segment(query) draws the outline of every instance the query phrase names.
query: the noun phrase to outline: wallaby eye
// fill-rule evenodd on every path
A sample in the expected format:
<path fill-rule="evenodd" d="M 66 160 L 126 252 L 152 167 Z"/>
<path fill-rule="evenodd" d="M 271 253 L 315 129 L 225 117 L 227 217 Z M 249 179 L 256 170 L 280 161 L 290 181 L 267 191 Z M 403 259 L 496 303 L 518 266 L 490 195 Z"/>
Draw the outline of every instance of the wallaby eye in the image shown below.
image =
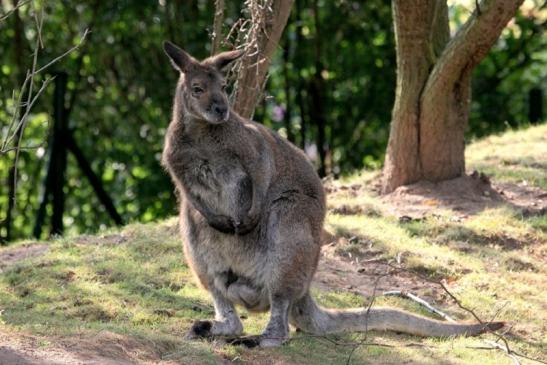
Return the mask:
<path fill-rule="evenodd" d="M 204 91 L 201 87 L 197 86 L 193 86 L 192 88 L 192 92 L 195 94 L 200 94 L 204 92 Z"/>

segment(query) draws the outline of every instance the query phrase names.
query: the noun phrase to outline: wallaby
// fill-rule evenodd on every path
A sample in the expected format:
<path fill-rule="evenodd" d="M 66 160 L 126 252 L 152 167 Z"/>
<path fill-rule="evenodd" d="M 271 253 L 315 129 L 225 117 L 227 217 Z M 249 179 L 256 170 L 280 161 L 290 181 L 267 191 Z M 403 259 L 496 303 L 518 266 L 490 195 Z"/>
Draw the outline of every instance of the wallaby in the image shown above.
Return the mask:
<path fill-rule="evenodd" d="M 345 331 L 390 330 L 422 336 L 474 335 L 503 327 L 503 322 L 483 324 L 459 324 L 437 321 L 396 309 L 382 308 L 339 310 L 321 308 L 310 296 L 310 285 L 320 257 L 320 242 L 326 208 L 325 195 L 320 178 L 303 152 L 277 134 L 262 125 L 241 117 L 230 109 L 223 71 L 243 53 L 239 51 L 224 52 L 200 62 L 172 43 L 164 42 L 164 50 L 180 74 L 174 99 L 173 114 L 166 136 L 162 162 L 172 177 L 180 197 L 180 224 L 186 258 L 198 281 L 211 293 L 216 315 L 213 321 L 197 321 L 190 330 L 188 337 L 234 336 L 234 343 L 265 347 L 279 346 L 289 338 L 289 323 L 306 332 L 319 335 Z M 270 311 L 271 318 L 260 336 L 242 337 L 243 327 L 235 308 L 236 303 L 252 311 Z"/>

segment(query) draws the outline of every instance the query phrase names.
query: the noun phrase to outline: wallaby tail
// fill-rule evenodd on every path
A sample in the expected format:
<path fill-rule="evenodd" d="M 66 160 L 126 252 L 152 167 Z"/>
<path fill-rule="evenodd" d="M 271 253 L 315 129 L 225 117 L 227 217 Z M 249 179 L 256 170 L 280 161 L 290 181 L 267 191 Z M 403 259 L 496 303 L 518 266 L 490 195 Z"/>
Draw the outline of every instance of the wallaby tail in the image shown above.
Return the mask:
<path fill-rule="evenodd" d="M 319 306 L 308 293 L 307 295 L 292 306 L 290 316 L 291 323 L 305 332 L 320 335 L 334 333 L 372 330 L 395 331 L 425 337 L 445 337 L 457 335 L 474 336 L 485 332 L 494 331 L 503 327 L 505 322 L 495 322 L 480 324 L 450 323 L 434 320 L 400 310 L 389 308 L 370 308 L 367 315 L 367 308 L 348 309 L 342 310 L 327 309 Z"/>

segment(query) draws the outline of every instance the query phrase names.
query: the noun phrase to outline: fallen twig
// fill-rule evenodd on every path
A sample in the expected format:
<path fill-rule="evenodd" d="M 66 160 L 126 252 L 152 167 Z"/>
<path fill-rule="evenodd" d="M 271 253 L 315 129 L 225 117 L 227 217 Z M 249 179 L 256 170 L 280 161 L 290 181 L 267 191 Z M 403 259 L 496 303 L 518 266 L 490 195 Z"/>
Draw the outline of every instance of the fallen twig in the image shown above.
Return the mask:
<path fill-rule="evenodd" d="M 504 346 L 494 341 L 488 340 L 484 340 L 485 343 L 492 346 L 494 348 L 500 349 L 504 351 L 513 361 L 516 365 L 520 365 L 520 361 L 518 359 L 513 353 L 514 352 L 508 348 L 510 347 Z"/>
<path fill-rule="evenodd" d="M 480 323 L 486 327 L 494 321 L 494 320 L 507 303 L 502 306 L 494 315 L 490 321 L 486 322 L 481 319 L 473 310 L 463 305 L 456 296 L 451 293 L 442 281 L 429 278 L 419 273 L 413 271 L 409 269 L 394 265 L 388 262 L 384 262 L 383 264 L 396 270 L 406 272 L 419 278 L 425 281 L 439 285 L 444 291 L 460 308 L 469 313 Z M 515 357 L 520 357 L 547 365 L 547 363 L 513 351 L 509 346 L 509 342 L 505 337 L 505 333 L 499 333 L 495 331 L 491 331 L 492 334 L 497 337 L 496 348 L 505 351 L 515 362 Z M 502 341 L 504 345 L 499 344 L 497 341 Z"/>
<path fill-rule="evenodd" d="M 431 312 L 438 315 L 447 321 L 455 323 L 456 321 L 448 315 L 440 310 L 434 307 L 429 303 L 423 299 L 409 292 L 401 291 L 388 291 L 383 293 L 384 296 L 398 296 L 410 299 L 416 302 Z"/>

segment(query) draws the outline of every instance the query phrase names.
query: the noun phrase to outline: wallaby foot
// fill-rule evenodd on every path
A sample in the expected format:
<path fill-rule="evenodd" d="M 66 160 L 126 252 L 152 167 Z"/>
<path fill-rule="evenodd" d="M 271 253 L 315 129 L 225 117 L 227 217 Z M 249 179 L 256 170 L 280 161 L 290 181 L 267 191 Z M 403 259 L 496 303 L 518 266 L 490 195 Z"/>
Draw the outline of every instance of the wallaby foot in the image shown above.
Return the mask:
<path fill-rule="evenodd" d="M 239 322 L 235 322 L 227 320 L 223 321 L 212 320 L 196 320 L 186 335 L 186 339 L 198 339 L 200 338 L 211 339 L 216 336 L 238 336 L 242 334 L 243 330 L 242 324 Z"/>
<path fill-rule="evenodd" d="M 186 336 L 187 339 L 207 338 L 210 339 L 215 336 L 240 336 L 243 332 L 243 326 L 232 303 L 225 298 L 218 290 L 214 289 L 211 292 L 213 299 L 215 311 L 215 320 L 199 320 L 194 323 Z"/>
<path fill-rule="evenodd" d="M 207 339 L 212 337 L 211 330 L 212 326 L 212 322 L 207 320 L 196 320 L 184 338 L 191 340 L 192 339 L 204 338 L 208 338 Z"/>

